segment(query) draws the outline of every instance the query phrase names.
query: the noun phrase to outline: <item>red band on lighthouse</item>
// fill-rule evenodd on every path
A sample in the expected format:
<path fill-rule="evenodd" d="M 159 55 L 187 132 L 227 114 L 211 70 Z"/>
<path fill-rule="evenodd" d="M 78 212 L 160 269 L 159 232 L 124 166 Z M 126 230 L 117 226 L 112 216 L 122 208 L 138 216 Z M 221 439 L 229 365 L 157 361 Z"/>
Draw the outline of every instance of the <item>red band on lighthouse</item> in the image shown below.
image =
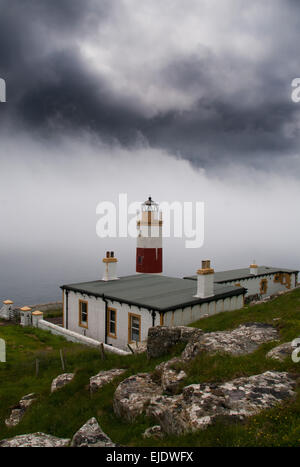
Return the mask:
<path fill-rule="evenodd" d="M 138 231 L 136 261 L 136 273 L 154 274 L 158 274 L 162 273 L 163 267 L 162 235 L 162 219 L 158 204 L 156 203 L 150 197 L 146 202 L 142 204 L 142 209 L 141 218 L 137 224 Z"/>

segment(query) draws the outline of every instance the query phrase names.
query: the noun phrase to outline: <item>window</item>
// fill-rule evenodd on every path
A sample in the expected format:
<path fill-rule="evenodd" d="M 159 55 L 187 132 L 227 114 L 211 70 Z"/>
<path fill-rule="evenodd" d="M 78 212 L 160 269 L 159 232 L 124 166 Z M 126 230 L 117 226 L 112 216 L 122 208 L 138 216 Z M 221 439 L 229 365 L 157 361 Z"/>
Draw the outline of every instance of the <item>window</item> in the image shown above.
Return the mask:
<path fill-rule="evenodd" d="M 107 313 L 107 333 L 109 337 L 117 338 L 117 310 L 113 308 L 108 308 Z"/>
<path fill-rule="evenodd" d="M 260 294 L 262 294 L 262 295 L 267 293 L 268 286 L 268 282 L 267 279 L 262 279 L 260 285 Z"/>
<path fill-rule="evenodd" d="M 141 265 L 143 261 L 143 257 L 142 256 L 138 256 L 138 264 Z"/>
<path fill-rule="evenodd" d="M 79 300 L 79 326 L 87 328 L 88 326 L 88 303 L 87 301 Z"/>
<path fill-rule="evenodd" d="M 140 342 L 141 332 L 141 317 L 138 315 L 136 315 L 129 313 L 129 322 L 128 337 L 129 343 L 136 342 Z"/>

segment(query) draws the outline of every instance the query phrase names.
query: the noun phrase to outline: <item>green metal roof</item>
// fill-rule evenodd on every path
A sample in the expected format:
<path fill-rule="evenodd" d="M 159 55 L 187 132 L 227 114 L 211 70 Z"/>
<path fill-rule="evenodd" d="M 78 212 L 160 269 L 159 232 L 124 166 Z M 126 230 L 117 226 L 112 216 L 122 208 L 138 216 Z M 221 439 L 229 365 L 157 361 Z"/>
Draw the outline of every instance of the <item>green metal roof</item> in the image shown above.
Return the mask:
<path fill-rule="evenodd" d="M 215 296 L 204 299 L 195 298 L 197 287 L 194 281 L 190 281 L 178 278 L 174 278 L 161 275 L 136 274 L 136 275 L 121 277 L 120 279 L 107 282 L 101 280 L 95 281 L 64 285 L 60 288 L 98 297 L 103 297 L 108 299 L 142 307 L 152 310 L 163 311 L 168 311 L 192 305 L 208 302 L 220 298 L 224 298 L 228 296 L 238 295 L 246 293 L 246 289 L 241 287 L 231 286 L 226 286 L 219 284 L 215 284 L 214 289 Z"/>
<path fill-rule="evenodd" d="M 284 273 L 297 273 L 300 271 L 288 269 L 278 268 L 263 266 L 258 266 L 258 272 L 257 276 L 250 273 L 250 268 L 244 268 L 232 270 L 223 271 L 219 272 L 215 272 L 214 283 L 223 283 L 256 277 L 259 276 L 264 276 L 269 274 Z M 198 276 L 194 275 L 192 276 L 188 276 L 183 279 L 196 280 Z"/>

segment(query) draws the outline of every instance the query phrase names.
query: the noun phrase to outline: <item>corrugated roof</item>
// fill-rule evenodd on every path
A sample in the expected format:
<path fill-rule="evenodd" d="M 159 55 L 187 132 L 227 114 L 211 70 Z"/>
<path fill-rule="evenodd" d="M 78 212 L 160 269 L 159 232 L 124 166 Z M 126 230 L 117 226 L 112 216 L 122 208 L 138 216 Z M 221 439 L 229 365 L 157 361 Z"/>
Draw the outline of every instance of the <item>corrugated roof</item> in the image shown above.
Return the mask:
<path fill-rule="evenodd" d="M 231 281 L 236 281 L 244 279 L 257 277 L 250 273 L 250 267 L 232 270 L 223 271 L 219 272 L 215 272 L 215 276 L 214 281 L 216 283 L 223 283 Z M 266 266 L 258 266 L 258 276 L 261 276 L 269 274 L 273 274 L 282 272 L 283 273 L 297 273 L 300 271 L 287 269 L 270 267 Z M 196 280 L 198 276 L 194 275 L 192 276 L 188 276 L 183 279 Z"/>
<path fill-rule="evenodd" d="M 83 293 L 118 301 L 147 308 L 152 310 L 165 311 L 206 302 L 219 298 L 223 298 L 227 296 L 238 295 L 245 293 L 245 289 L 241 287 L 231 286 L 226 286 L 219 284 L 215 284 L 214 290 L 215 294 L 213 297 L 206 299 L 195 298 L 196 290 L 196 284 L 192 281 L 159 275 L 138 274 L 123 277 L 118 280 L 106 282 L 100 280 L 92 282 L 87 282 L 65 285 L 61 288 Z"/>

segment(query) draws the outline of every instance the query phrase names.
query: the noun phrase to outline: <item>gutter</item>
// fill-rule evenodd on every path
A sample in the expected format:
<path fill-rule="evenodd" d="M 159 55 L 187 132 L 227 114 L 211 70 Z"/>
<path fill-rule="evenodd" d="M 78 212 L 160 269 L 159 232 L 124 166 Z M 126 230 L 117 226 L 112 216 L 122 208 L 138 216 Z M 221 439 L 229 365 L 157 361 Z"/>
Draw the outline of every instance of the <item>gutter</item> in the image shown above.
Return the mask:
<path fill-rule="evenodd" d="M 69 290 L 66 289 L 66 304 L 65 319 L 65 328 L 68 329 L 68 298 Z"/>
<path fill-rule="evenodd" d="M 104 293 L 102 297 L 102 298 L 105 304 L 105 336 L 104 343 L 107 344 L 107 326 L 108 322 L 107 324 L 108 307 L 108 303 L 104 295 Z"/>
<path fill-rule="evenodd" d="M 157 306 L 156 311 L 164 313 L 175 310 L 179 308 L 183 308 L 209 302 L 216 300 L 233 296 L 236 296 L 247 293 L 247 289 L 244 287 L 236 287 L 232 286 L 234 290 L 213 295 L 212 297 L 208 297 L 204 299 L 193 300 L 189 302 L 179 303 L 175 305 L 162 309 Z M 153 310 L 153 305 L 148 305 L 128 300 L 122 299 L 112 296 L 107 296 L 107 299 L 121 303 L 124 303 L 146 309 L 152 312 Z M 79 293 L 94 297 L 101 298 L 107 303 L 104 294 L 98 294 L 94 292 L 88 292 L 85 290 L 67 286 L 62 286 L 61 289 L 70 290 L 76 293 Z"/>

